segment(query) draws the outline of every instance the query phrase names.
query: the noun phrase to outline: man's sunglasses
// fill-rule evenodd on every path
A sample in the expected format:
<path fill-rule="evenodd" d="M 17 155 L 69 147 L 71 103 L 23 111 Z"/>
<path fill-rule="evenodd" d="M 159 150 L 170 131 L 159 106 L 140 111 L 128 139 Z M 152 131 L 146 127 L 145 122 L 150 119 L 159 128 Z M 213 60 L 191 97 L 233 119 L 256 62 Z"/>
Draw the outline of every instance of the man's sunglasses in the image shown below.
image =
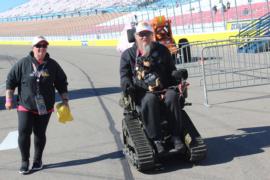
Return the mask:
<path fill-rule="evenodd" d="M 151 35 L 153 33 L 149 31 L 143 31 L 136 34 L 140 37 L 142 37 L 146 36 L 147 37 Z"/>
<path fill-rule="evenodd" d="M 47 44 L 38 44 L 34 46 L 37 48 L 47 48 Z"/>

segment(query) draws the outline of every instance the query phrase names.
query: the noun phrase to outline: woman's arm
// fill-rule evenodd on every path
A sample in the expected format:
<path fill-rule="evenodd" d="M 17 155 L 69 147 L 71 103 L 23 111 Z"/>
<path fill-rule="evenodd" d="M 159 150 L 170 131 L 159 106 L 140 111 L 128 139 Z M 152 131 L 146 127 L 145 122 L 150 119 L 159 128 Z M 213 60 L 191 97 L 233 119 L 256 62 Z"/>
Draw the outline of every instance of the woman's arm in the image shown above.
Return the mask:
<path fill-rule="evenodd" d="M 14 90 L 10 89 L 7 89 L 6 92 L 6 97 L 5 108 L 8 110 L 12 109 L 13 105 L 13 100 Z"/>

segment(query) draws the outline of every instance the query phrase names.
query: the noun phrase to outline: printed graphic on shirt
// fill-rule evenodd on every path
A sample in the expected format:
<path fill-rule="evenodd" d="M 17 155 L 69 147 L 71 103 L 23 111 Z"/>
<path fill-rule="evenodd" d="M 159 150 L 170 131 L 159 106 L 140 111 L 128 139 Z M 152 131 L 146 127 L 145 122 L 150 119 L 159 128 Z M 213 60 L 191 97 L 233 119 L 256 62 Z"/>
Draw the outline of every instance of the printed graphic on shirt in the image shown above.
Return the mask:
<path fill-rule="evenodd" d="M 41 76 L 44 77 L 49 77 L 50 76 L 49 73 L 47 69 L 46 69 L 42 71 L 41 72 Z"/>
<path fill-rule="evenodd" d="M 39 71 L 35 71 L 31 73 L 30 74 L 31 77 L 49 77 L 50 75 L 47 69 L 46 69 Z"/>

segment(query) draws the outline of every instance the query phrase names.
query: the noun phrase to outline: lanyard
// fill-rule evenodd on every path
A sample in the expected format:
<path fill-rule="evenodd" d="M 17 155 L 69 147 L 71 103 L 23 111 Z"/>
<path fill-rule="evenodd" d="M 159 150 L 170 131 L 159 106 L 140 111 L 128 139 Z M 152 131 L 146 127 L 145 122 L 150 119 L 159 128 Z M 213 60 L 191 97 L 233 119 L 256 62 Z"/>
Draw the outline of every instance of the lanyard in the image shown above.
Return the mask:
<path fill-rule="evenodd" d="M 34 63 L 32 63 L 32 66 L 34 70 L 34 74 L 36 78 L 37 88 L 36 87 L 37 94 L 40 94 L 40 84 L 39 84 L 42 72 L 43 72 L 45 65 L 44 63 L 42 67 L 42 68 L 39 72 L 38 69 Z"/>

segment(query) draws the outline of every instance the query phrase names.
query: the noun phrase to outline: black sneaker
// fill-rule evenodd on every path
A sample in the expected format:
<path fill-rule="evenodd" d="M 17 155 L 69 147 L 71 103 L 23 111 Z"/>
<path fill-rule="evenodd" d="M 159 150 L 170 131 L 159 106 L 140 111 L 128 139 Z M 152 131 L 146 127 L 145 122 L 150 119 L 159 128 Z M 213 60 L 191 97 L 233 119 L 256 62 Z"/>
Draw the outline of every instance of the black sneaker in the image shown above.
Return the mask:
<path fill-rule="evenodd" d="M 164 148 L 161 142 L 162 141 L 154 141 L 155 146 L 158 154 L 161 154 L 165 152 Z"/>
<path fill-rule="evenodd" d="M 39 170 L 43 169 L 43 165 L 42 161 L 34 161 L 33 163 L 32 170 L 36 171 Z"/>
<path fill-rule="evenodd" d="M 29 161 L 22 161 L 21 166 L 19 172 L 21 174 L 28 174 L 29 172 Z"/>

